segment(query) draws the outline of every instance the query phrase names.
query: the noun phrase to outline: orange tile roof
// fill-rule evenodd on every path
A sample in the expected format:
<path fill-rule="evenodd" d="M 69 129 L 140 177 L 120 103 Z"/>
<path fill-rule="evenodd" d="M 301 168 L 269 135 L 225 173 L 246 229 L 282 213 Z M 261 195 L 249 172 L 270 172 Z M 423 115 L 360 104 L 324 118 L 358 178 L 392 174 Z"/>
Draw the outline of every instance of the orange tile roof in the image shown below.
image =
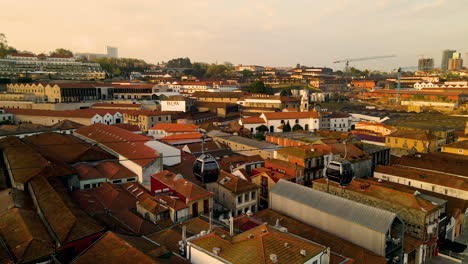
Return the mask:
<path fill-rule="evenodd" d="M 423 131 L 419 131 L 407 129 L 398 129 L 398 130 L 387 136 L 388 137 L 394 137 L 412 139 L 426 141 L 436 140 L 439 139 L 438 137 L 428 133 L 428 132 Z"/>
<path fill-rule="evenodd" d="M 303 263 L 324 251 L 325 247 L 308 240 L 286 233 L 280 231 L 266 224 L 263 224 L 231 238 L 224 238 L 214 233 L 209 234 L 191 241 L 191 243 L 210 252 L 216 247 L 221 249 L 218 257 L 233 263 L 272 263 L 270 256 L 275 253 L 278 263 Z M 306 256 L 300 255 L 300 250 L 305 250 Z M 284 246 L 286 242 L 289 246 Z"/>
<path fill-rule="evenodd" d="M 95 116 L 95 115 L 99 115 L 103 116 L 107 114 L 115 115 L 117 112 L 122 113 L 129 110 L 123 110 L 101 109 L 88 109 L 66 110 L 61 111 L 57 110 L 51 110 L 29 109 L 9 108 L 5 108 L 6 111 L 13 114 L 18 115 L 41 116 L 57 117 L 68 118 L 91 118 Z"/>
<path fill-rule="evenodd" d="M 468 181 L 464 178 L 443 173 L 435 172 L 430 171 L 421 169 L 411 168 L 406 167 L 397 165 L 387 166 L 378 165 L 375 170 L 375 172 L 393 175 L 401 177 L 406 178 L 412 179 L 437 185 L 445 186 L 466 191 L 468 191 Z"/>
<path fill-rule="evenodd" d="M 468 156 L 466 156 L 455 154 L 439 152 L 435 152 L 431 153 L 418 153 L 414 155 L 409 155 L 403 156 L 397 159 L 392 159 L 392 164 L 415 168 L 430 170 L 437 172 L 459 175 L 466 176 L 468 177 L 468 170 L 466 169 L 466 165 L 468 162 Z"/>
<path fill-rule="evenodd" d="M 126 158 L 139 165 L 145 167 L 151 163 L 160 156 L 157 151 L 145 145 L 145 143 L 151 140 L 151 138 L 134 133 L 124 129 L 103 124 L 98 123 L 88 126 L 82 127 L 75 131 L 75 133 L 83 136 L 93 141 L 98 142 L 115 152 L 118 153 Z"/>
<path fill-rule="evenodd" d="M 162 204 L 166 205 L 172 209 L 176 211 L 178 211 L 188 207 L 189 206 L 177 197 L 176 196 L 162 195 L 158 195 L 154 197 L 154 199 Z"/>
<path fill-rule="evenodd" d="M 179 194 L 185 197 L 188 201 L 192 201 L 214 196 L 214 194 L 193 183 L 186 180 L 182 177 L 174 174 L 166 170 L 160 172 L 151 176 L 153 177 Z"/>
<path fill-rule="evenodd" d="M 136 263 L 141 264 L 145 263 L 154 264 L 160 263 L 136 248 L 121 238 L 116 234 L 112 232 L 108 232 L 74 260 L 73 263 L 79 264 L 81 263 L 85 264 L 92 263 L 117 263 L 115 264 L 123 263 Z M 158 245 L 154 245 L 155 249 Z"/>
<path fill-rule="evenodd" d="M 0 214 L 0 235 L 3 241 L 8 247 L 17 262 L 14 263 L 26 263 L 39 261 L 41 259 L 54 254 L 55 252 L 55 246 L 46 228 L 35 211 L 30 211 L 18 208 L 13 208 Z"/>
<path fill-rule="evenodd" d="M 330 247 L 332 251 L 343 256 L 354 259 L 358 263 L 387 264 L 387 259 L 359 246 L 338 237 L 334 235 L 321 230 L 294 219 L 286 215 L 274 211 L 270 209 L 266 209 L 256 213 L 251 217 L 261 221 L 262 222 L 266 222 L 271 225 L 275 225 L 279 218 L 279 223 L 282 227 L 286 227 L 289 233 L 305 238 L 325 246 Z"/>
<path fill-rule="evenodd" d="M 140 108 L 141 106 L 141 104 L 134 104 L 116 103 L 96 103 L 91 106 L 93 107 L 98 107 L 105 108 L 103 107 L 114 108 Z"/>
<path fill-rule="evenodd" d="M 374 185 L 372 181 L 368 181 L 364 179 L 355 179 L 348 185 L 344 187 L 333 181 L 329 181 L 325 178 L 313 180 L 313 184 L 319 184 L 333 186 L 337 188 L 344 188 L 348 192 L 353 192 L 358 193 L 361 195 L 370 196 L 380 200 L 383 200 L 396 205 L 409 208 L 423 212 L 425 214 L 430 212 L 438 207 L 438 205 L 434 204 L 430 201 L 406 192 L 400 191 L 375 184 Z"/>
<path fill-rule="evenodd" d="M 141 130 L 138 125 L 136 125 L 125 123 L 119 123 L 111 125 L 113 126 L 127 130 L 133 132 L 137 132 L 141 131 Z"/>
<path fill-rule="evenodd" d="M 296 119 L 315 118 L 320 118 L 320 114 L 318 112 L 314 111 L 310 111 L 306 112 L 269 112 L 263 113 L 263 114 L 267 120 L 282 119 Z"/>
<path fill-rule="evenodd" d="M 217 184 L 218 184 L 233 192 L 234 193 L 242 193 L 248 191 L 255 190 L 259 188 L 256 184 L 252 183 L 249 182 L 243 179 L 237 177 L 227 172 L 222 170 L 217 180 Z"/>
<path fill-rule="evenodd" d="M 80 164 L 75 164 L 74 167 L 77 171 L 78 172 L 80 181 L 84 181 L 88 180 L 105 178 L 96 168 L 85 163 L 78 163 Z"/>
<path fill-rule="evenodd" d="M 263 118 L 257 117 L 248 117 L 246 118 L 242 118 L 241 121 L 243 124 L 254 124 L 263 123 L 261 124 L 265 123 L 265 120 Z"/>
<path fill-rule="evenodd" d="M 287 180 L 291 180 L 297 178 L 293 175 L 288 175 L 280 172 L 274 171 L 270 169 L 263 167 L 259 167 L 261 168 L 257 168 L 253 169 L 253 176 L 251 176 L 251 179 L 255 177 L 262 176 L 267 176 L 273 180 L 274 182 L 278 182 L 281 179 Z"/>
<path fill-rule="evenodd" d="M 463 140 L 465 141 L 459 141 L 444 145 L 443 147 L 445 148 L 449 148 L 466 149 L 464 150 L 468 149 L 468 140 Z"/>
<path fill-rule="evenodd" d="M 157 201 L 156 200 L 156 199 L 152 197 L 149 197 L 144 200 L 138 203 L 138 205 L 144 208 L 148 211 L 154 214 L 155 214 L 167 211 L 169 210 L 169 208 L 163 204 Z"/>
<path fill-rule="evenodd" d="M 131 178 L 135 178 L 139 177 L 136 174 L 120 164 L 115 162 L 108 161 L 106 162 L 100 163 L 96 165 L 96 169 L 105 177 L 110 180 L 123 179 Z"/>
<path fill-rule="evenodd" d="M 172 142 L 186 141 L 200 139 L 202 138 L 202 134 L 197 132 L 196 133 L 192 133 L 178 134 L 168 136 L 158 139 L 165 142 Z"/>
<path fill-rule="evenodd" d="M 340 154 L 344 158 L 346 154 L 346 160 L 351 161 L 349 162 L 354 162 L 367 159 L 371 159 L 371 157 L 360 149 L 354 145 L 350 143 L 346 143 L 346 145 L 341 143 L 333 143 L 329 144 L 326 144 L 331 147 L 331 151 L 335 154 Z"/>
<path fill-rule="evenodd" d="M 168 123 L 161 123 L 157 124 L 153 127 L 149 129 L 152 130 L 162 130 L 168 132 L 197 132 L 198 126 L 194 124 L 186 124 Z"/>

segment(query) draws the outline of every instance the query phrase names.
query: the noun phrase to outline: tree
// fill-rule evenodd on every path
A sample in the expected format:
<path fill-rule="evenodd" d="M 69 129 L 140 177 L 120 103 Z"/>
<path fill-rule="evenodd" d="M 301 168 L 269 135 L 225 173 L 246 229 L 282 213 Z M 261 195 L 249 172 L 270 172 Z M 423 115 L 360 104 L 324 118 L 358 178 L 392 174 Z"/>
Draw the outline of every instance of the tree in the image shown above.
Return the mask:
<path fill-rule="evenodd" d="M 14 48 L 9 46 L 5 35 L 2 33 L 0 33 L 0 58 L 5 58 L 6 56 L 17 52 L 18 51 Z"/>
<path fill-rule="evenodd" d="M 162 94 L 160 96 L 159 94 L 159 99 L 160 101 L 164 100 L 168 98 L 166 95 Z"/>
<path fill-rule="evenodd" d="M 57 48 L 56 50 L 50 53 L 50 55 L 55 56 L 53 55 L 58 56 L 56 55 L 61 56 L 68 56 L 73 57 L 73 52 L 67 49 L 61 48 Z"/>
<path fill-rule="evenodd" d="M 187 57 L 188 58 L 179 58 L 170 60 L 166 63 L 166 67 L 169 68 L 191 68 L 192 66 L 191 60 Z"/>
<path fill-rule="evenodd" d="M 199 63 L 197 62 L 192 64 L 192 75 L 198 78 L 200 78 L 204 77 L 206 73 L 208 68 L 208 64 L 206 63 Z"/>
<path fill-rule="evenodd" d="M 274 93 L 273 89 L 269 86 L 260 81 L 256 81 L 249 85 L 248 91 L 252 93 L 272 94 L 274 94 Z"/>
<path fill-rule="evenodd" d="M 291 127 L 289 121 L 287 121 L 287 123 L 283 125 L 283 127 L 282 131 L 285 132 L 289 132 L 291 131 Z"/>
<path fill-rule="evenodd" d="M 292 129 L 292 131 L 295 131 L 302 130 L 300 131 L 304 130 L 302 126 L 299 124 L 295 124 Z"/>
<path fill-rule="evenodd" d="M 131 72 L 141 72 L 146 70 L 150 68 L 149 64 L 142 60 L 130 58 L 98 58 L 93 62 L 99 63 L 104 70 L 108 73 L 114 76 L 121 76 L 126 78 L 130 77 Z"/>
<path fill-rule="evenodd" d="M 262 134 L 269 131 L 268 127 L 266 125 L 262 125 L 258 127 L 255 129 L 259 132 L 257 133 L 262 133 Z"/>
<path fill-rule="evenodd" d="M 285 88 L 281 90 L 280 95 L 283 96 L 292 96 L 292 94 L 291 89 Z"/>
<path fill-rule="evenodd" d="M 242 71 L 242 75 L 245 79 L 246 78 L 253 76 L 253 75 L 252 71 L 245 69 Z"/>

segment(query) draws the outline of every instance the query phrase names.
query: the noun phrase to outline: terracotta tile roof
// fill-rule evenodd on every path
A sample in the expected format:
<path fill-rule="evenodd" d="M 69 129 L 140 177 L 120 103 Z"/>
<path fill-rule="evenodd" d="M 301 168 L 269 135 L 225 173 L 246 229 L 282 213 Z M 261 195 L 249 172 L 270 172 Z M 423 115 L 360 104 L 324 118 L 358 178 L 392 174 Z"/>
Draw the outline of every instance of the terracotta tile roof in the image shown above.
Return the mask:
<path fill-rule="evenodd" d="M 17 263 L 25 263 L 38 261 L 45 257 L 49 256 L 55 253 L 55 246 L 52 239 L 36 212 L 17 208 L 13 208 L 0 214 L 0 235 L 14 257 Z"/>
<path fill-rule="evenodd" d="M 403 156 L 397 159 L 392 159 L 392 164 L 429 170 L 437 172 L 454 174 L 457 175 L 468 176 L 468 170 L 466 169 L 466 165 L 468 161 L 468 156 L 447 153 L 437 152 L 432 153 L 418 153 L 414 155 L 409 155 Z"/>
<path fill-rule="evenodd" d="M 13 146 L 7 147 L 4 151 L 4 156 L 15 182 L 23 184 L 27 183 L 35 177 L 41 176 L 46 177 L 57 177 L 71 175 L 76 173 L 76 170 L 66 164 L 59 162 L 53 162 L 45 158 L 30 146 L 20 141 L 12 141 Z M 4 140 L 9 140 L 9 138 L 5 138 Z"/>
<path fill-rule="evenodd" d="M 126 210 L 122 210 L 111 215 L 137 235 L 146 235 L 151 234 L 162 229 L 157 225 L 143 218 L 132 211 L 132 210 L 128 209 Z"/>
<path fill-rule="evenodd" d="M 406 234 L 404 236 L 403 248 L 404 246 L 404 253 L 408 254 L 415 250 L 425 242 Z"/>
<path fill-rule="evenodd" d="M 168 132 L 197 132 L 198 128 L 198 126 L 193 124 L 186 124 L 168 123 L 160 123 L 158 124 L 153 127 L 149 129 L 152 130 L 162 130 Z"/>
<path fill-rule="evenodd" d="M 305 159 L 320 156 L 324 155 L 321 151 L 313 150 L 315 149 L 309 146 L 305 146 L 303 147 L 293 147 L 281 148 L 276 150 L 278 153 L 285 154 Z"/>
<path fill-rule="evenodd" d="M 143 116 L 162 116 L 169 115 L 172 113 L 160 111 L 146 110 L 125 110 L 124 113 L 124 115 Z"/>
<path fill-rule="evenodd" d="M 253 176 L 250 177 L 251 179 L 255 177 L 264 176 L 266 176 L 270 178 L 275 182 L 277 182 L 281 179 L 287 180 L 291 180 L 297 178 L 293 175 L 288 175 L 280 172 L 274 171 L 270 169 L 262 167 L 258 168 L 253 169 Z"/>
<path fill-rule="evenodd" d="M 467 150 L 468 148 L 468 140 L 463 140 L 465 141 L 459 141 L 444 145 L 443 148 L 454 148 Z"/>
<path fill-rule="evenodd" d="M 45 220 L 51 227 L 52 231 L 57 239 L 62 245 L 103 231 L 103 228 L 83 212 L 74 206 L 72 202 L 66 199 L 68 198 L 65 187 L 56 179 L 55 180 L 54 186 L 62 185 L 56 188 L 62 188 L 62 190 L 58 190 L 51 185 L 45 177 L 35 177 L 30 183 L 31 188 L 37 202 L 38 208 L 44 216 Z"/>
<path fill-rule="evenodd" d="M 427 200 L 410 193 L 399 191 L 379 185 L 373 184 L 372 180 L 371 182 L 364 179 L 354 179 L 348 186 L 342 187 L 337 183 L 332 181 L 328 181 L 324 178 L 313 180 L 313 183 L 321 184 L 334 186 L 338 188 L 343 188 L 347 190 L 347 192 L 352 192 L 359 193 L 359 195 L 363 195 L 370 196 L 377 199 L 389 202 L 393 204 L 412 209 L 420 211 L 424 214 L 427 214 L 438 207 L 438 206 Z"/>
<path fill-rule="evenodd" d="M 120 164 L 115 162 L 108 161 L 106 162 L 100 163 L 96 165 L 96 169 L 106 178 L 110 180 L 123 179 L 131 178 L 135 178 L 139 177 L 136 174 Z"/>
<path fill-rule="evenodd" d="M 339 143 L 334 143 L 330 144 L 326 144 L 331 147 L 331 150 L 333 154 L 340 154 L 344 158 L 346 154 L 346 160 L 349 160 L 350 162 L 354 162 L 362 160 L 371 159 L 371 157 L 360 149 L 354 145 L 350 143 L 346 143 L 346 147 L 345 148 L 345 144 Z"/>
<path fill-rule="evenodd" d="M 78 172 L 80 181 L 83 181 L 97 179 L 101 179 L 105 178 L 96 168 L 84 163 L 78 163 L 80 164 L 76 164 L 73 166 L 77 171 Z"/>
<path fill-rule="evenodd" d="M 423 131 L 419 131 L 407 129 L 398 129 L 398 130 L 387 136 L 390 137 L 394 137 L 412 139 L 426 141 L 436 140 L 439 139 L 437 136 L 432 135 L 427 132 Z"/>
<path fill-rule="evenodd" d="M 246 94 L 243 92 L 200 92 L 196 92 L 192 94 L 192 97 L 199 98 L 240 98 Z"/>
<path fill-rule="evenodd" d="M 375 172 L 393 175 L 401 177 L 406 178 L 412 179 L 437 185 L 445 186 L 466 191 L 468 191 L 468 181 L 462 177 L 454 176 L 448 174 L 435 172 L 419 169 L 400 166 L 396 165 L 388 166 L 377 165 L 375 171 Z"/>
<path fill-rule="evenodd" d="M 141 130 L 138 125 L 129 124 L 123 123 L 117 123 L 119 124 L 115 124 L 111 125 L 113 126 L 127 130 L 133 132 L 137 132 L 141 131 Z"/>
<path fill-rule="evenodd" d="M 221 169 L 227 171 L 231 171 L 231 167 L 235 168 L 244 164 L 255 163 L 263 162 L 265 160 L 258 155 L 250 156 L 238 155 L 236 156 L 230 156 L 225 158 L 221 158 L 218 162 Z"/>
<path fill-rule="evenodd" d="M 91 118 L 95 116 L 95 115 L 99 115 L 103 116 L 107 114 L 115 115 L 117 112 L 124 113 L 120 110 L 104 109 L 88 109 L 66 110 L 61 111 L 57 110 L 50 110 L 30 109 L 8 108 L 4 108 L 8 112 L 17 115 L 40 116 L 56 117 L 67 118 Z"/>
<path fill-rule="evenodd" d="M 309 111 L 307 112 L 269 112 L 261 114 L 264 115 L 267 120 L 282 119 L 296 119 L 315 118 L 320 118 L 320 114 L 318 112 L 314 111 Z"/>
<path fill-rule="evenodd" d="M 92 107 L 109 108 L 140 108 L 141 106 L 141 104 L 134 104 L 116 103 L 96 103 L 92 105 Z"/>
<path fill-rule="evenodd" d="M 276 254 L 278 263 L 302 263 L 324 251 L 326 248 L 311 241 L 292 235 L 288 233 L 284 233 L 270 226 L 263 224 L 231 238 L 223 238 L 213 233 L 207 235 L 191 241 L 191 243 L 210 252 L 216 247 L 222 249 L 218 255 L 220 258 L 233 263 L 271 263 L 270 254 Z M 299 251 L 303 249 L 306 251 L 306 256 L 302 256 Z M 288 242 L 288 246 L 283 246 Z"/>
<path fill-rule="evenodd" d="M 15 53 L 11 54 L 11 56 L 18 57 L 36 57 L 36 55 L 35 54 L 25 53 Z"/>
<path fill-rule="evenodd" d="M 279 219 L 279 223 L 282 227 L 286 227 L 289 233 L 296 235 L 315 242 L 330 248 L 334 252 L 343 256 L 354 259 L 358 263 L 387 264 L 387 259 L 359 246 L 317 228 L 313 227 L 280 213 L 274 211 L 270 209 L 265 209 L 254 214 L 252 217 L 257 219 L 262 222 L 266 222 L 271 225 L 275 225 L 277 220 Z"/>
<path fill-rule="evenodd" d="M 53 129 L 56 130 L 63 130 L 76 129 L 82 127 L 83 125 L 73 121 L 65 119 L 57 123 L 50 127 Z"/>
<path fill-rule="evenodd" d="M 156 202 L 156 198 L 151 198 L 149 197 L 144 200 L 138 203 L 138 205 L 144 208 L 148 211 L 154 214 L 155 214 L 167 211 L 169 210 L 169 208 L 163 204 L 157 201 Z"/>
<path fill-rule="evenodd" d="M 187 199 L 187 201 L 192 201 L 214 196 L 214 194 L 204 189 L 193 183 L 186 180 L 182 177 L 174 174 L 166 170 L 160 172 L 151 176 L 173 190 Z"/>
<path fill-rule="evenodd" d="M 80 264 L 81 263 L 85 264 L 92 263 L 136 263 L 141 264 L 145 263 L 154 264 L 160 263 L 133 246 L 116 234 L 111 232 L 108 232 L 84 252 L 74 259 L 72 263 Z M 154 244 L 155 249 L 158 246 Z"/>
<path fill-rule="evenodd" d="M 44 156 L 50 159 L 58 160 L 67 163 L 88 162 L 115 158 L 114 156 L 97 147 L 85 142 L 77 137 L 53 132 L 48 132 L 22 138 L 25 142 L 32 145 Z"/>
<path fill-rule="evenodd" d="M 157 243 L 166 247 L 170 250 L 174 252 L 179 252 L 179 241 L 182 240 L 182 226 L 186 226 L 187 238 L 198 234 L 202 231 L 206 231 L 210 229 L 209 220 L 201 217 L 196 217 L 167 229 L 153 234 L 146 237 Z M 212 232 L 217 234 L 221 234 L 229 236 L 229 231 L 216 226 Z"/>
<path fill-rule="evenodd" d="M 272 167 L 281 167 L 294 170 L 304 170 L 305 168 L 300 165 L 295 164 L 291 162 L 286 161 L 277 159 L 269 159 L 265 160 L 265 167 L 269 168 Z"/>
<path fill-rule="evenodd" d="M 222 170 L 217 180 L 217 184 L 218 184 L 224 187 L 234 193 L 242 193 L 248 191 L 255 190 L 259 188 L 256 184 L 248 182 L 249 181 L 244 180 Z"/>
<path fill-rule="evenodd" d="M 241 120 L 242 124 L 261 124 L 259 123 L 264 124 L 265 122 L 266 121 L 262 118 L 258 117 L 248 117 L 246 118 L 242 118 Z"/>
<path fill-rule="evenodd" d="M 193 140 L 200 139 L 202 138 L 202 134 L 197 132 L 196 133 L 192 133 L 178 134 L 167 136 L 159 139 L 159 140 L 170 143 L 180 142 Z"/>
<path fill-rule="evenodd" d="M 189 206 L 177 197 L 176 196 L 162 195 L 158 195 L 154 197 L 155 200 L 164 205 L 166 205 L 172 209 L 176 211 L 178 211 L 188 207 Z"/>
<path fill-rule="evenodd" d="M 98 123 L 88 126 L 83 127 L 75 131 L 75 133 L 83 136 L 93 141 L 98 142 L 117 153 L 137 164 L 144 167 L 151 163 L 160 156 L 157 151 L 145 145 L 151 138 L 133 133 L 127 130 Z"/>
<path fill-rule="evenodd" d="M 301 98 L 299 97 L 283 96 L 281 96 L 281 101 L 284 102 L 300 102 Z"/>
<path fill-rule="evenodd" d="M 356 126 L 362 125 L 373 126 L 379 126 L 390 130 L 394 130 L 395 128 L 393 127 L 382 123 L 372 122 L 361 121 L 361 122 L 356 123 L 355 127 Z"/>

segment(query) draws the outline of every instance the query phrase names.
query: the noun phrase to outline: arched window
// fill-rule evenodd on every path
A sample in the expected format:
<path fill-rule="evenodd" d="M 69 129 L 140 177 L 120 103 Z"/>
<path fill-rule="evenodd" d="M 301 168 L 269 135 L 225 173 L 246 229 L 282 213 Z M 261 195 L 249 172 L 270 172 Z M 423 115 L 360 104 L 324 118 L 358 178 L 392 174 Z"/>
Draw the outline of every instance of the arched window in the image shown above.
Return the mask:
<path fill-rule="evenodd" d="M 295 123 L 298 124 L 299 122 L 298 118 L 297 120 L 296 118 Z"/>

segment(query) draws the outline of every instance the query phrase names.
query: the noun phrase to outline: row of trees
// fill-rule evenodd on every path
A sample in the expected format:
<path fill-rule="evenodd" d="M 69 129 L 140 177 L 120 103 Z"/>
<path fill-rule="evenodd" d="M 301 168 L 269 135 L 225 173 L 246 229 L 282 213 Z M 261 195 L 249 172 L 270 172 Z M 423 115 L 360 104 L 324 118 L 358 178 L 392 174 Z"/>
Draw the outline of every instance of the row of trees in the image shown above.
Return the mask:
<path fill-rule="evenodd" d="M 5 58 L 6 56 L 17 52 L 17 50 L 13 47 L 9 46 L 5 35 L 2 33 L 0 33 L 0 58 Z"/>
<path fill-rule="evenodd" d="M 103 69 L 108 73 L 113 76 L 121 76 L 129 79 L 131 72 L 137 71 L 141 72 L 145 70 L 149 69 L 150 65 L 142 60 L 130 58 L 98 58 L 93 61 L 99 63 Z"/>
<path fill-rule="evenodd" d="M 189 58 L 178 58 L 170 60 L 166 63 L 166 68 L 186 68 L 183 73 L 186 75 L 192 75 L 198 78 L 208 79 L 219 78 L 225 78 L 233 76 L 234 72 L 234 65 L 229 62 L 225 62 L 222 64 L 216 64 L 212 63 L 212 64 L 200 62 L 194 62 L 193 64 Z"/>

